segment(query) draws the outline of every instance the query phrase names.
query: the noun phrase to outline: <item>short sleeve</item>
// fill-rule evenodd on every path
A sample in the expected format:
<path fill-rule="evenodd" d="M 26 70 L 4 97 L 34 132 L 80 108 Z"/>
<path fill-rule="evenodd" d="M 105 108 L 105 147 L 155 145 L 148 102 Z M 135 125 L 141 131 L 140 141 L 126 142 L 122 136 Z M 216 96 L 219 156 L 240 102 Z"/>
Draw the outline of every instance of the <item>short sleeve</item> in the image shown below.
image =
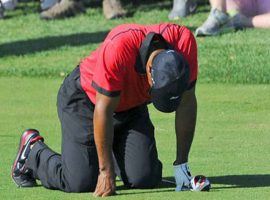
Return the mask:
<path fill-rule="evenodd" d="M 103 43 L 103 44 L 98 54 L 97 62 L 96 63 L 95 70 L 93 73 L 92 87 L 101 94 L 112 97 L 119 96 L 121 91 L 123 88 L 124 72 L 124 68 L 122 64 L 121 53 L 121 49 L 116 49 L 112 42 L 110 40 Z"/>
<path fill-rule="evenodd" d="M 188 63 L 189 65 L 190 72 L 189 83 L 190 87 L 188 88 L 192 88 L 196 83 L 197 78 L 198 74 L 198 69 L 197 50 L 197 44 L 194 36 L 191 31 L 186 28 L 183 28 L 185 29 L 181 31 L 180 37 L 177 44 L 176 49 L 177 50 L 181 52 Z"/>

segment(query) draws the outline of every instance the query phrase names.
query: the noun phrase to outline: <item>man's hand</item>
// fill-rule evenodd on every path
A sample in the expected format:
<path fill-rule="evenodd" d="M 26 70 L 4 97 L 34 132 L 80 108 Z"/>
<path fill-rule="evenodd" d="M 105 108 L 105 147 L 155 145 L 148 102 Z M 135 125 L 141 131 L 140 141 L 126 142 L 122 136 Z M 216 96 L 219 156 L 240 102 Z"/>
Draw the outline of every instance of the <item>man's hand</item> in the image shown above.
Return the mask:
<path fill-rule="evenodd" d="M 174 165 L 174 172 L 176 184 L 176 188 L 175 191 L 183 191 L 190 190 L 190 181 L 192 178 L 191 174 L 189 170 L 188 164 L 186 163 L 185 163 L 178 165 Z"/>
<path fill-rule="evenodd" d="M 115 194 L 115 176 L 113 164 L 112 148 L 114 128 L 113 130 L 113 113 L 117 106 L 119 101 L 120 97 L 109 97 L 97 92 L 96 99 L 95 109 L 94 114 L 94 137 L 98 156 L 100 172 L 98 180 L 94 194 L 94 196 L 98 197 L 102 197 L 109 196 Z"/>
<path fill-rule="evenodd" d="M 110 196 L 116 194 L 115 191 L 116 186 L 115 185 L 115 177 L 114 173 L 109 172 L 105 171 L 100 171 L 100 173 L 98 179 L 98 180 L 95 191 L 93 195 L 96 197 L 103 197 Z"/>

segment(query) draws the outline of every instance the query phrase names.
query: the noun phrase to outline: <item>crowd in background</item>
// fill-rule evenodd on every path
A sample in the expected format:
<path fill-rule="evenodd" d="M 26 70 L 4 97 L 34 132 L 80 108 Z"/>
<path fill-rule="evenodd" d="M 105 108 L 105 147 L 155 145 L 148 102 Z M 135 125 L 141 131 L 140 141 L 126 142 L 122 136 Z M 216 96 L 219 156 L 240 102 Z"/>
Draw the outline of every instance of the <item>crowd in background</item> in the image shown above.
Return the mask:
<path fill-rule="evenodd" d="M 236 30 L 241 29 L 248 27 L 253 28 L 270 28 L 270 0 L 210 0 L 211 10 L 209 15 L 206 21 L 196 30 L 195 35 L 200 36 L 207 36 L 216 35 L 228 29 L 232 28 Z"/>
<path fill-rule="evenodd" d="M 270 0 L 209 0 L 211 7 L 209 15 L 205 22 L 201 26 L 196 29 L 195 34 L 197 36 L 208 36 L 217 35 L 220 33 L 229 29 L 239 30 L 247 27 L 254 28 L 270 28 Z M 41 19 L 50 20 L 63 18 L 77 15 L 77 14 L 85 12 L 85 8 L 83 0 L 40 0 L 40 7 L 41 11 L 40 15 Z M 196 12 L 197 5 L 199 0 L 173 0 L 173 5 L 168 17 L 171 20 L 177 20 L 187 16 Z M 113 19 L 126 16 L 127 12 L 123 7 L 120 0 L 102 0 L 103 11 L 105 18 L 110 20 Z M 0 0 L 0 19 L 4 19 L 5 10 L 11 10 L 15 8 L 17 4 L 17 0 Z M 140 0 L 133 0 L 132 3 L 138 4 Z"/>

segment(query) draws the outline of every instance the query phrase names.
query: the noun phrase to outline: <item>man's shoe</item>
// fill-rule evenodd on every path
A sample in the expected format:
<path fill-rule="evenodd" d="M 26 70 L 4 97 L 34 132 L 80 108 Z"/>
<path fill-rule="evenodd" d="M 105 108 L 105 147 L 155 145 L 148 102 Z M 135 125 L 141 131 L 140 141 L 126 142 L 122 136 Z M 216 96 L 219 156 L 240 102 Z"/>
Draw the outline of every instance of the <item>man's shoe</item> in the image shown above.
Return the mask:
<path fill-rule="evenodd" d="M 226 24 L 229 20 L 230 19 L 229 15 L 217 9 L 211 9 L 210 13 L 207 19 L 203 24 L 203 25 L 196 29 L 195 34 L 197 36 L 211 36 L 218 35 L 222 30 L 222 26 Z"/>
<path fill-rule="evenodd" d="M 49 9 L 42 12 L 41 11 L 40 18 L 43 19 L 48 20 L 65 18 L 66 17 L 71 17 L 76 15 L 77 14 L 85 12 L 84 6 L 83 5 L 80 1 L 70 0 L 61 0 L 55 4 L 50 8 Z"/>
<path fill-rule="evenodd" d="M 195 12 L 197 8 L 197 3 L 192 0 L 174 0 L 173 3 L 173 7 L 170 13 L 169 12 L 168 18 L 171 20 L 177 20 L 183 17 L 187 17 L 186 16 Z"/>
<path fill-rule="evenodd" d="M 123 8 L 120 1 L 118 0 L 103 0 L 103 12 L 106 19 L 114 19 L 118 18 L 125 17 L 127 13 Z"/>
<path fill-rule="evenodd" d="M 190 190 L 191 188 L 190 182 L 192 178 L 189 168 L 187 163 L 182 163 L 184 164 L 174 165 L 174 172 L 176 184 L 176 186 L 175 190 L 178 191 L 183 191 Z"/>
<path fill-rule="evenodd" d="M 25 165 L 25 163 L 28 158 L 31 149 L 30 148 L 31 145 L 38 141 L 44 141 L 43 137 L 40 136 L 38 131 L 34 129 L 26 129 L 22 134 L 20 141 L 19 149 L 15 160 L 13 165 L 12 170 L 11 176 L 15 183 L 18 187 L 31 187 L 36 185 L 36 182 L 32 175 L 32 174 L 31 170 L 27 169 Z"/>

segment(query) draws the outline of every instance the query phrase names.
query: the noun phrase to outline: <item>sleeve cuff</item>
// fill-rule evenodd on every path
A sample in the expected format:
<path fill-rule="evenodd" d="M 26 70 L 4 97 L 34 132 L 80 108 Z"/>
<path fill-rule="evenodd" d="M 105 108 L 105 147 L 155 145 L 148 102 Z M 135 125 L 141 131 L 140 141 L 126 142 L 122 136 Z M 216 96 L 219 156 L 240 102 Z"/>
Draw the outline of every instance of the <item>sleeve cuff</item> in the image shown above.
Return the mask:
<path fill-rule="evenodd" d="M 109 91 L 101 87 L 96 83 L 93 81 L 92 80 L 92 84 L 91 84 L 94 89 L 100 93 L 106 96 L 111 97 L 115 97 L 119 96 L 121 91 Z"/>

